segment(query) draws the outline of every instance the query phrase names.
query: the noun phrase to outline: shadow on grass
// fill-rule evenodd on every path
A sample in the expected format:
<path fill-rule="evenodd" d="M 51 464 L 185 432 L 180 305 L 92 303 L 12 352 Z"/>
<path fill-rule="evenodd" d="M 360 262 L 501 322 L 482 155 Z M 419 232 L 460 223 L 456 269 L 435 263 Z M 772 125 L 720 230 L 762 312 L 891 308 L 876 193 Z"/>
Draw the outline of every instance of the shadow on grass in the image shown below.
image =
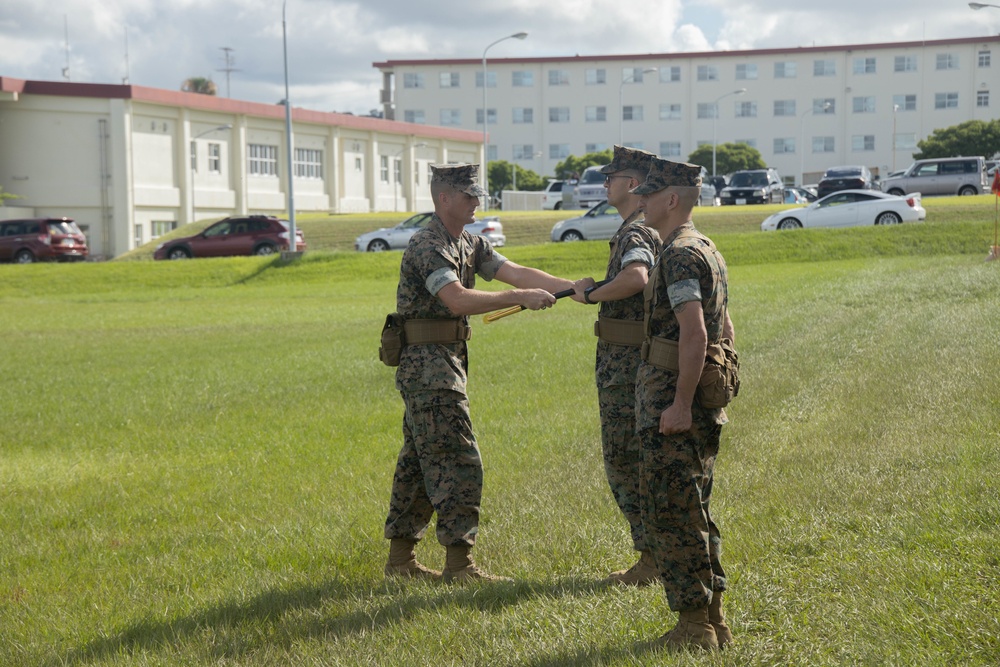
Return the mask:
<path fill-rule="evenodd" d="M 204 651 L 217 657 L 251 654 L 266 647 L 290 648 L 304 638 L 336 638 L 371 632 L 407 621 L 423 611 L 452 607 L 492 612 L 535 598 L 589 595 L 607 588 L 608 584 L 599 580 L 569 578 L 551 582 L 518 581 L 511 583 L 489 583 L 461 586 L 392 580 L 380 583 L 333 580 L 318 585 L 267 591 L 244 601 L 226 601 L 202 611 L 167 621 L 141 620 L 115 634 L 91 642 L 45 663 L 51 665 L 99 663 L 114 657 L 153 654 L 205 642 Z M 347 604 L 357 609 L 340 615 L 324 615 L 321 610 L 326 607 L 342 607 Z M 588 664 L 563 661 L 541 662 L 536 664 Z M 290 620 L 284 616 L 308 611 L 308 618 L 298 614 Z"/>

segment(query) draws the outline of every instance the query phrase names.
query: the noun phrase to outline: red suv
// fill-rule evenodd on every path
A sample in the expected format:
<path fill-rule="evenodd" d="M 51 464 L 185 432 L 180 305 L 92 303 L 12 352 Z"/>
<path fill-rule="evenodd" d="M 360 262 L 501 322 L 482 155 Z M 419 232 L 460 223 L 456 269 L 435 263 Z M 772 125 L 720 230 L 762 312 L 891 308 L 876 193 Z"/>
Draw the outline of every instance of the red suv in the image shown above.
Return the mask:
<path fill-rule="evenodd" d="M 154 251 L 153 258 L 158 260 L 167 259 L 175 260 L 196 257 L 211 257 L 248 255 L 269 255 L 279 251 L 289 251 L 290 230 L 288 222 L 272 216 L 256 215 L 245 217 L 233 217 L 224 219 L 213 224 L 200 233 L 192 236 L 173 239 L 160 244 Z M 296 228 L 295 251 L 305 251 L 306 245 L 301 229 Z"/>
<path fill-rule="evenodd" d="M 87 239 L 72 218 L 37 218 L 0 221 L 0 261 L 13 261 L 17 263 L 30 263 L 43 260 L 77 261 L 86 259 L 88 255 Z"/>

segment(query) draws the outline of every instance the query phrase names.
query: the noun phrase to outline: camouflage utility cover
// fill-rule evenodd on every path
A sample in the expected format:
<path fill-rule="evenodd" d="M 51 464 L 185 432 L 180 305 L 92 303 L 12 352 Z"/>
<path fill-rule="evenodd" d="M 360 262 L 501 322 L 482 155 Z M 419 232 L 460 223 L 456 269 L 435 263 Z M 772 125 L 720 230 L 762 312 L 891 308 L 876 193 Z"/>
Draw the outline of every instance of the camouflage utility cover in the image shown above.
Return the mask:
<path fill-rule="evenodd" d="M 645 150 L 615 145 L 611 163 L 602 167 L 599 172 L 609 174 L 628 169 L 633 169 L 643 173 L 647 172 L 655 155 Z"/>
<path fill-rule="evenodd" d="M 457 164 L 455 165 L 431 165 L 432 175 L 431 184 L 440 183 L 452 187 L 461 192 L 476 197 L 486 196 L 486 192 L 479 184 L 479 164 Z"/>
<path fill-rule="evenodd" d="M 653 158 L 651 162 L 645 182 L 630 191 L 634 194 L 640 195 L 653 193 L 671 186 L 692 187 L 700 187 L 702 183 L 701 172 L 701 166 L 692 164 L 672 162 L 661 158 Z"/>

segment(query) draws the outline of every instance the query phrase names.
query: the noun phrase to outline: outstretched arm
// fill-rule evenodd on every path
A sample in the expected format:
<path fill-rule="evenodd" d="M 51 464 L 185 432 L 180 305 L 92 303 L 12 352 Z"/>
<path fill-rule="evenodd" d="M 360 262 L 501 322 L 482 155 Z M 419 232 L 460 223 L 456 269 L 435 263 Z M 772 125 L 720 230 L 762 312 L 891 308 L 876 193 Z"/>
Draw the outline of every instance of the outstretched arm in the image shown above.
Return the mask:
<path fill-rule="evenodd" d="M 552 293 L 574 288 L 573 281 L 556 277 L 538 269 L 522 266 L 508 260 L 496 271 L 496 278 L 504 282 L 519 288 L 540 288 Z"/>
<path fill-rule="evenodd" d="M 441 288 L 436 294 L 455 316 L 465 316 L 485 313 L 499 309 L 518 305 L 527 309 L 536 310 L 554 305 L 556 300 L 554 296 L 544 289 L 516 289 L 491 292 L 465 288 L 459 281 L 454 281 Z"/>

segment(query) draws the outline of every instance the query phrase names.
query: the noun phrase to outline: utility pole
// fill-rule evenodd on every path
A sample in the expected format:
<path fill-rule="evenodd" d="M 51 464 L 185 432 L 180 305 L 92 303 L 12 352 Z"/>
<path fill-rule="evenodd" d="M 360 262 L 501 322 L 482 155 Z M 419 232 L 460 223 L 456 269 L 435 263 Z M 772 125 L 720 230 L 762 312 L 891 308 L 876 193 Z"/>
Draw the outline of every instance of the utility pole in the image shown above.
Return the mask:
<path fill-rule="evenodd" d="M 242 71 L 233 67 L 235 63 L 232 53 L 234 49 L 230 47 L 220 47 L 224 52 L 225 67 L 216 71 L 224 72 L 226 75 L 226 96 L 227 98 L 231 97 L 230 90 L 230 72 Z"/>

